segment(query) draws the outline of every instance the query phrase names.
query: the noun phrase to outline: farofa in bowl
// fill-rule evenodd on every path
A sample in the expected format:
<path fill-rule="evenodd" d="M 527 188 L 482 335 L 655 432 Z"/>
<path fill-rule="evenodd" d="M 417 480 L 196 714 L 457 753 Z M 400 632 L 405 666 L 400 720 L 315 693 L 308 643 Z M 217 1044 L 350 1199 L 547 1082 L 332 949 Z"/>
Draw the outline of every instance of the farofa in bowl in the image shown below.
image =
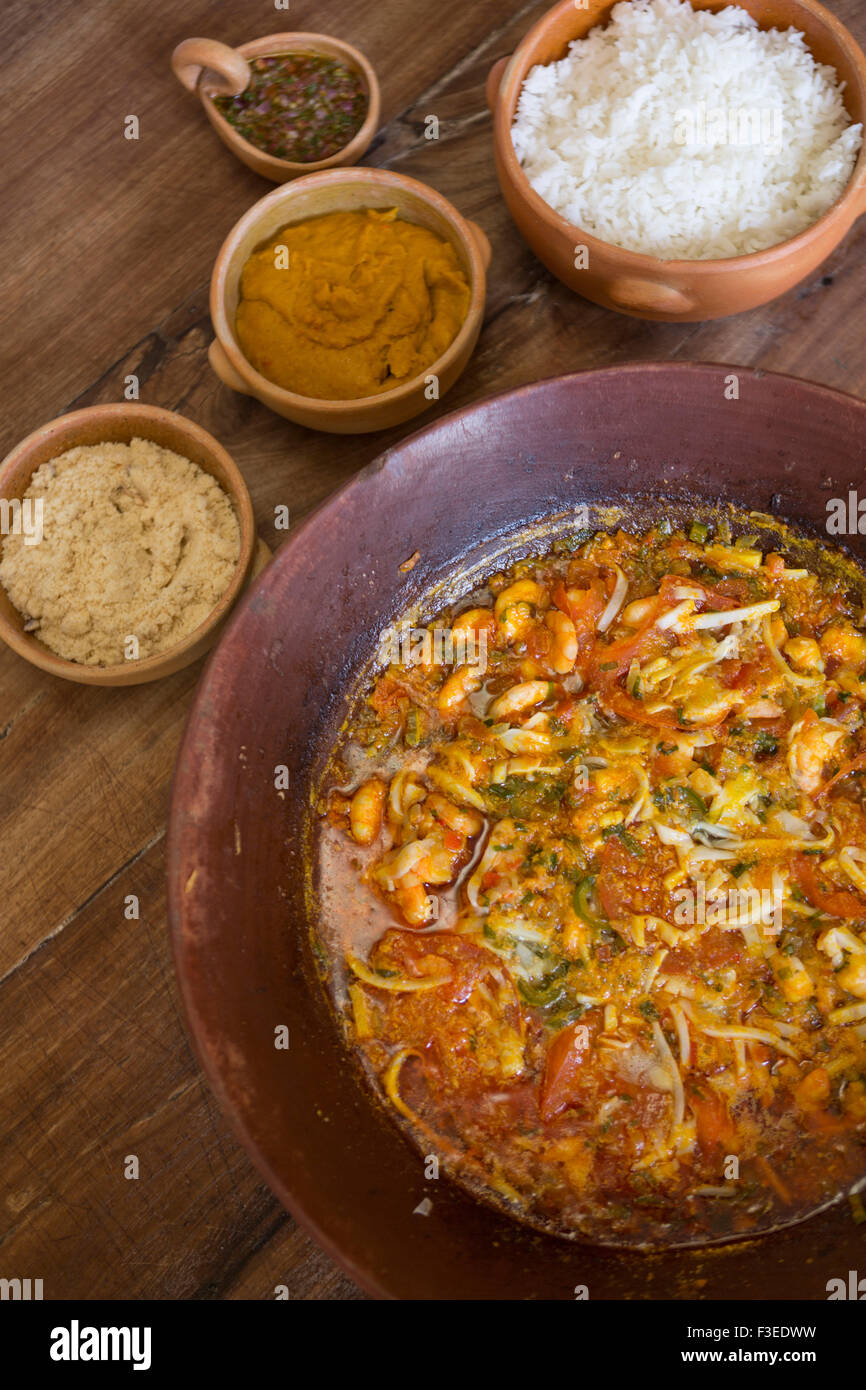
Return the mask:
<path fill-rule="evenodd" d="M 20 533 L 6 536 L 0 556 L 0 580 L 15 607 L 25 616 L 25 630 L 37 635 L 49 649 L 68 661 L 101 666 L 157 655 L 178 644 L 203 623 L 229 585 L 241 553 L 240 528 L 229 498 L 215 479 L 186 457 L 138 436 L 127 442 L 108 442 L 75 447 L 40 465 L 21 499 L 41 516 L 41 534 L 37 540 Z"/>

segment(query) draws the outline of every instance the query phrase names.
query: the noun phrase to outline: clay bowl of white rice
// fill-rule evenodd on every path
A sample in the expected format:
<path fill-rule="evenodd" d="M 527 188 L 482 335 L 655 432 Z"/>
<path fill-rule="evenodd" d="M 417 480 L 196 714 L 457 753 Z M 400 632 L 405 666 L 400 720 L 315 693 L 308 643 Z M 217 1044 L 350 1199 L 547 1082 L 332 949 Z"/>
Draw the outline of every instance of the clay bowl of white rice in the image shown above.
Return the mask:
<path fill-rule="evenodd" d="M 490 73 L 486 95 L 493 114 L 496 169 L 504 197 L 516 225 L 535 254 L 567 286 L 604 307 L 657 321 L 697 321 L 741 312 L 771 300 L 812 274 L 866 210 L 866 58 L 853 37 L 828 10 L 811 0 L 743 0 L 736 6 L 705 0 L 563 0 L 537 23 L 510 57 L 499 60 Z"/>

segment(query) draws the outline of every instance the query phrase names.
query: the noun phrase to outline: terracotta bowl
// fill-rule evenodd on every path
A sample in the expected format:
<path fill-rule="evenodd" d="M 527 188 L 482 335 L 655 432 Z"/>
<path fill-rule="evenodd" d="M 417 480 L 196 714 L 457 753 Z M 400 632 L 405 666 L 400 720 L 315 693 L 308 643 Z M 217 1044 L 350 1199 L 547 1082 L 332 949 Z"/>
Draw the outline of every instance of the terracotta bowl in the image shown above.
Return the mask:
<path fill-rule="evenodd" d="M 536 23 L 510 57 L 499 59 L 490 72 L 486 95 L 493 114 L 495 163 L 502 193 L 518 229 L 537 256 L 564 284 L 599 305 L 638 317 L 664 321 L 700 321 L 742 312 L 774 299 L 811 274 L 835 248 L 866 209 L 866 146 L 862 149 L 850 183 L 834 206 L 817 222 L 794 238 L 760 252 L 719 260 L 664 260 L 611 246 L 565 220 L 533 190 L 515 155 L 510 133 L 521 88 L 530 68 L 565 57 L 570 42 L 607 20 L 616 0 L 584 0 L 578 8 L 572 0 L 563 0 Z M 803 32 L 816 60 L 833 66 L 846 84 L 844 99 L 852 120 L 866 123 L 866 58 L 853 37 L 829 11 L 812 0 L 737 0 L 764 28 L 792 26 Z M 721 10 L 728 0 L 691 0 L 695 9 Z M 575 269 L 575 247 L 587 247 L 588 269 Z"/>
<path fill-rule="evenodd" d="M 207 620 L 185 639 L 165 652 L 134 662 L 105 666 L 85 665 L 58 657 L 35 636 L 24 631 L 24 621 L 0 584 L 0 638 L 24 658 L 50 674 L 88 685 L 125 686 L 147 682 L 173 673 L 194 662 L 214 645 L 226 618 L 248 581 L 270 557 L 269 549 L 256 539 L 252 502 L 242 476 L 232 458 L 210 434 L 181 415 L 149 405 L 127 403 L 98 405 L 75 411 L 55 419 L 26 437 L 0 464 L 0 498 L 22 498 L 36 469 L 43 463 L 76 446 L 110 442 L 128 442 L 134 437 L 146 438 L 191 460 L 216 479 L 232 502 L 240 526 L 241 552 L 231 583 Z"/>
<path fill-rule="evenodd" d="M 452 386 L 465 367 L 477 341 L 483 319 L 490 248 L 487 237 L 478 225 L 463 218 L 441 194 L 414 179 L 377 169 L 357 168 L 316 173 L 268 194 L 253 206 L 231 230 L 218 255 L 211 280 L 210 307 L 216 338 L 208 351 L 212 368 L 229 388 L 252 395 L 277 413 L 309 428 L 336 433 L 368 432 L 401 424 L 429 408 L 427 377 L 436 374 L 440 398 Z M 369 208 L 396 208 L 403 219 L 424 226 L 453 245 L 471 286 L 470 307 L 459 333 L 445 353 L 407 383 L 378 395 L 343 401 L 323 400 L 299 395 L 276 385 L 257 372 L 241 351 L 234 332 L 241 273 L 250 255 L 286 225 L 335 211 Z"/>
<path fill-rule="evenodd" d="M 378 128 L 381 109 L 380 89 L 374 70 L 362 53 L 350 44 L 323 34 L 302 32 L 288 32 L 269 35 L 233 48 L 215 40 L 196 38 L 185 40 L 174 49 L 171 62 L 174 73 L 185 88 L 199 96 L 206 115 L 222 141 L 238 158 L 257 173 L 275 183 L 283 183 L 310 172 L 356 163 L 366 152 Z M 310 53 L 334 58 L 361 76 L 368 99 L 368 110 L 363 124 L 351 141 L 327 159 L 305 163 L 279 158 L 264 152 L 241 136 L 216 107 L 213 97 L 236 94 L 246 87 L 249 76 L 248 59 L 292 52 Z"/>
<path fill-rule="evenodd" d="M 826 1298 L 826 1280 L 862 1266 L 863 1236 L 844 1201 L 805 1222 L 756 1240 L 652 1255 L 582 1245 L 538 1233 L 471 1199 L 449 1180 L 425 1181 L 424 1163 L 375 1101 L 343 1045 L 310 949 L 309 928 L 316 914 L 304 846 L 312 821 L 310 794 L 345 715 L 354 674 L 374 653 L 380 630 L 450 573 L 511 563 L 526 527 L 594 502 L 631 500 L 635 518 L 677 504 L 705 508 L 728 502 L 797 519 L 825 536 L 826 501 L 862 481 L 866 405 L 842 394 L 782 376 L 719 366 L 652 364 L 601 370 L 534 384 L 447 416 L 386 452 L 333 496 L 289 538 L 232 620 L 200 684 L 176 766 L 168 843 L 169 903 L 174 955 L 189 1028 L 208 1080 L 260 1171 L 281 1201 L 364 1288 L 378 1295 L 409 1298 L 572 1299 L 576 1285 L 588 1285 L 590 1298 Z M 274 767 L 288 766 L 289 791 L 275 791 Z M 278 1024 L 289 1027 L 289 1049 L 273 1046 Z M 739 400 L 726 400 L 726 378 L 739 376 Z M 854 536 L 851 550 L 866 559 L 866 538 Z M 418 550 L 418 562 L 407 572 L 402 563 Z"/>

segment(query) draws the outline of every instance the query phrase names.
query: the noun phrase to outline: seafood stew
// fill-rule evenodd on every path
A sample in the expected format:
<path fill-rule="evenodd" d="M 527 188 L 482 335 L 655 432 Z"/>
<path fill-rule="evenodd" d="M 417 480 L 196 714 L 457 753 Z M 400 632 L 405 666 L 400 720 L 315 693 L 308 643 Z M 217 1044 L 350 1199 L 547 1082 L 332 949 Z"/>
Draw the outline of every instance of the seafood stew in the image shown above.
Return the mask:
<path fill-rule="evenodd" d="M 330 917 L 331 984 L 351 1046 L 374 1087 L 423 1152 L 478 1195 L 555 1234 L 617 1244 L 683 1244 L 757 1233 L 802 1217 L 851 1188 L 866 1167 L 866 831 L 859 776 L 866 767 L 866 645 L 858 570 L 812 564 L 732 530 L 725 518 L 676 530 L 665 522 L 644 534 L 599 531 L 498 572 L 421 627 L 399 626 L 383 634 L 380 673 L 341 738 L 320 796 L 319 873 Z"/>

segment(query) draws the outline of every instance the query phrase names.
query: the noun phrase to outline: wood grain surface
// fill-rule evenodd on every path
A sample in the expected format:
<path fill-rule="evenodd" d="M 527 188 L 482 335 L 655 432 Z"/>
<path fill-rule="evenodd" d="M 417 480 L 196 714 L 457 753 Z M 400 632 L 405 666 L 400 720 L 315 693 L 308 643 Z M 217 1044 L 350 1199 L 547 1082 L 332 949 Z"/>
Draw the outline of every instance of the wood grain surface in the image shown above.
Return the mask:
<path fill-rule="evenodd" d="M 0 108 L 2 294 L 0 453 L 45 421 L 75 406 L 122 399 L 125 375 L 139 376 L 143 401 L 184 412 L 218 437 L 247 476 L 261 537 L 275 547 L 274 507 L 287 503 L 294 523 L 402 433 L 353 437 L 313 435 L 220 386 L 208 367 L 207 285 L 217 249 L 238 217 L 271 187 L 233 159 L 169 71 L 170 52 L 181 39 L 198 33 L 232 43 L 290 27 L 333 33 L 362 48 L 379 72 L 384 125 L 364 162 L 405 172 L 434 186 L 486 229 L 493 248 L 485 326 L 475 356 L 454 390 L 426 418 L 542 376 L 624 361 L 678 359 L 728 362 L 790 372 L 866 397 L 866 236 L 856 228 L 815 278 L 766 308 L 716 323 L 664 325 L 616 316 L 565 291 L 529 252 L 512 226 L 495 182 L 484 80 L 494 59 L 510 51 L 546 6 L 503 0 L 382 0 L 361 6 L 344 0 L 292 0 L 288 14 L 268 0 L 87 0 L 6 0 L 0 20 L 6 96 Z M 166 931 L 163 844 L 172 765 L 200 665 L 159 683 L 122 690 L 91 689 L 50 679 L 3 647 L 0 666 L 0 1276 L 43 1278 L 45 1297 L 272 1299 L 278 1284 L 300 1299 L 349 1299 L 363 1296 L 283 1211 L 240 1150 L 200 1075 L 181 1021 Z M 830 7 L 866 45 L 866 9 L 860 0 L 830 0 Z M 440 140 L 424 139 L 424 117 L 439 117 Z M 139 140 L 123 138 L 127 115 L 139 117 Z M 128 1154 L 139 1159 L 138 1181 L 123 1176 Z M 133 893 L 141 903 L 138 921 L 124 914 Z"/>

